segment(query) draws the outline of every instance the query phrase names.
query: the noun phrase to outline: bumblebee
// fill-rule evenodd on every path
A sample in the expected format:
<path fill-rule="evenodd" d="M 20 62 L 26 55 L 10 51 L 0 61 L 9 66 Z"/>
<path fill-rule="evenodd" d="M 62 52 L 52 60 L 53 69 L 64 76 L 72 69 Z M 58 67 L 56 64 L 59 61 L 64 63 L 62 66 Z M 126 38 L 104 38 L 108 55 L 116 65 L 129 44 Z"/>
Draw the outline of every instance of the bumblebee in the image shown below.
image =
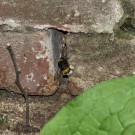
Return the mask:
<path fill-rule="evenodd" d="M 60 58 L 58 62 L 58 66 L 60 69 L 62 73 L 63 77 L 67 77 L 73 73 L 74 67 L 70 65 L 69 64 L 67 59 L 65 58 Z"/>
<path fill-rule="evenodd" d="M 58 67 L 59 67 L 64 78 L 66 78 L 73 73 L 74 67 L 70 65 L 69 66 L 67 55 L 67 48 L 66 44 L 62 44 L 62 47 L 59 60 L 58 61 Z"/>

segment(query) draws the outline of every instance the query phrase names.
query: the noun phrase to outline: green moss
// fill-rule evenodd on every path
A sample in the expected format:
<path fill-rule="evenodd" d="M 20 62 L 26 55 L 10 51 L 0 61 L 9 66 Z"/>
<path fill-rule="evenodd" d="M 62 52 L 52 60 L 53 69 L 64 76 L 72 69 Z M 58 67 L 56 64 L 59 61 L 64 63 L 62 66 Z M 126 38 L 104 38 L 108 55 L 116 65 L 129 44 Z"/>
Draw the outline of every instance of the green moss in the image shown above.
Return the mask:
<path fill-rule="evenodd" d="M 0 114 L 0 125 L 4 124 L 5 119 L 4 118 L 2 114 Z"/>
<path fill-rule="evenodd" d="M 124 32 L 124 31 L 120 29 L 120 31 L 119 29 L 116 33 L 115 31 L 115 36 L 118 38 L 123 38 L 129 40 L 133 39 L 132 38 L 132 35 L 130 33 L 126 32 Z"/>
<path fill-rule="evenodd" d="M 124 14 L 126 14 L 130 17 L 132 17 L 134 14 L 134 8 L 131 2 L 129 1 L 131 0 L 121 0 L 122 5 L 124 12 Z"/>
<path fill-rule="evenodd" d="M 133 25 L 135 21 L 132 20 L 135 20 L 133 17 L 134 15 L 134 9 L 133 5 L 130 0 L 120 0 L 121 3 L 123 8 L 124 12 L 123 16 L 120 21 L 117 25 L 118 26 L 114 29 L 115 35 L 116 36 L 119 38 L 130 39 L 128 40 L 132 39 L 133 36 L 135 36 L 135 27 Z"/>
<path fill-rule="evenodd" d="M 135 28 L 135 18 L 132 18 L 131 23 Z"/>
<path fill-rule="evenodd" d="M 5 2 L 10 3 L 15 3 L 17 1 L 15 0 L 4 0 Z"/>
<path fill-rule="evenodd" d="M 2 124 L 7 123 L 7 117 L 2 114 L 0 114 L 0 125 L 4 125 Z"/>
<path fill-rule="evenodd" d="M 117 31 L 115 31 L 115 35 L 119 38 L 132 39 L 133 36 L 135 36 L 135 28 L 133 24 L 132 23 L 133 18 L 132 20 L 132 18 L 128 18 L 124 20 L 126 21 L 121 25 Z"/>

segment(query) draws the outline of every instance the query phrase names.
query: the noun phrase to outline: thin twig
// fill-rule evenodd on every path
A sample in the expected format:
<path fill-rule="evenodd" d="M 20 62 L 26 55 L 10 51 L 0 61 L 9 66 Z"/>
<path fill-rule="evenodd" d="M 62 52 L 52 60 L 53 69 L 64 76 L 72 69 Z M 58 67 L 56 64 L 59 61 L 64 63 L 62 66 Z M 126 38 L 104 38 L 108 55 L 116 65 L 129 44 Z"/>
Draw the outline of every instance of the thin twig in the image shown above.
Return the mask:
<path fill-rule="evenodd" d="M 7 49 L 8 50 L 12 60 L 15 70 L 16 75 L 16 79 L 15 82 L 21 92 L 22 93 L 25 100 L 26 106 L 26 111 L 25 109 L 26 113 L 26 124 L 25 122 L 26 126 L 29 126 L 29 105 L 28 94 L 27 93 L 22 86 L 20 82 L 20 78 L 19 78 L 21 71 L 20 73 L 20 69 L 19 71 L 18 68 L 16 60 L 15 55 L 10 44 L 9 46 L 8 44 Z"/>
<path fill-rule="evenodd" d="M 7 92 L 16 94 L 24 96 L 23 95 L 22 93 L 18 93 L 16 92 L 12 89 L 8 87 L 0 87 L 0 90 L 7 91 Z"/>

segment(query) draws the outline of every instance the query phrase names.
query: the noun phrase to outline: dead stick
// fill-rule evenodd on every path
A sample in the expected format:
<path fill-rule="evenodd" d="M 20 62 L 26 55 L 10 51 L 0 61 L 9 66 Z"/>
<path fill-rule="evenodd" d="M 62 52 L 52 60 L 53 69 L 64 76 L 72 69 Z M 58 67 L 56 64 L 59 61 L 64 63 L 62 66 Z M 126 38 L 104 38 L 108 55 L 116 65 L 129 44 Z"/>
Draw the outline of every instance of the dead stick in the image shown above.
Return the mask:
<path fill-rule="evenodd" d="M 11 45 L 8 45 L 7 50 L 8 50 L 12 60 L 15 70 L 16 75 L 16 79 L 15 82 L 21 92 L 22 93 L 25 100 L 26 106 L 26 111 L 25 109 L 26 113 L 26 126 L 29 126 L 29 106 L 28 95 L 26 91 L 25 91 L 20 82 L 20 80 L 19 76 L 21 72 L 20 71 L 19 69 L 18 71 L 18 67 L 16 61 L 15 55 L 12 49 Z"/>

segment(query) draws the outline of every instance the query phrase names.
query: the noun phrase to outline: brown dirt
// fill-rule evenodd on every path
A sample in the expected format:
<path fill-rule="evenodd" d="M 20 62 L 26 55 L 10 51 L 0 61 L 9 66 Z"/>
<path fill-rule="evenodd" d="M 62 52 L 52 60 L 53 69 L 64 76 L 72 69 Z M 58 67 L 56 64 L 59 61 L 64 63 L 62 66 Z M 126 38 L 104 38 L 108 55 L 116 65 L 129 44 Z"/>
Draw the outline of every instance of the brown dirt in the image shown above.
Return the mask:
<path fill-rule="evenodd" d="M 45 124 L 60 110 L 60 108 L 73 98 L 69 92 L 63 89 L 65 87 L 61 87 L 54 95 L 50 96 L 29 96 L 30 110 L 30 126 L 28 131 L 25 130 L 27 130 L 25 126 L 24 127 L 25 121 L 25 105 L 24 100 L 22 96 L 12 92 L 9 92 L 5 90 L 0 90 L 0 113 L 4 118 L 4 120 L 2 124 L 0 124 L 0 135 L 26 135 L 24 134 L 31 135 L 35 135 L 39 134 L 39 132 L 44 125 Z"/>

